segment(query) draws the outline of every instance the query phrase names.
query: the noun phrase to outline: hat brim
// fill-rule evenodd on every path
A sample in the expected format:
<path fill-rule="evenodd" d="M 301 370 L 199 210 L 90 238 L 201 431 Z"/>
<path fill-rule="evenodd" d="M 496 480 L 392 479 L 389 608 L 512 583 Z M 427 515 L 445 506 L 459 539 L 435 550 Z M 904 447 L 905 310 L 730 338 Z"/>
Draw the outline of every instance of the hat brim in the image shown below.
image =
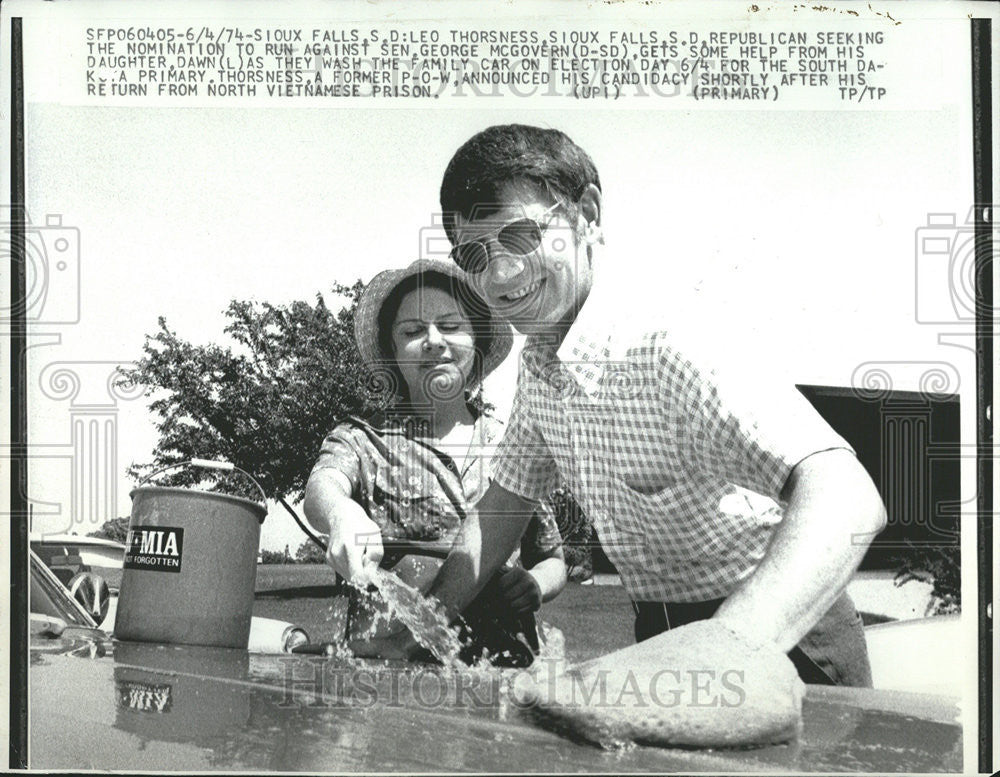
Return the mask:
<path fill-rule="evenodd" d="M 506 359 L 513 347 L 513 336 L 510 324 L 490 312 L 484 300 L 472 289 L 463 272 L 454 264 L 432 260 L 418 260 L 405 268 L 385 270 L 377 274 L 365 288 L 359 300 L 355 315 L 354 328 L 355 339 L 363 361 L 369 369 L 381 368 L 391 359 L 390 355 L 382 353 L 379 344 L 379 318 L 386 300 L 399 285 L 411 277 L 435 274 L 452 279 L 455 284 L 453 293 L 475 303 L 474 307 L 483 311 L 482 322 L 489 324 L 491 338 L 487 352 L 482 354 L 482 366 L 480 374 L 472 378 L 466 388 L 470 392 Z"/>

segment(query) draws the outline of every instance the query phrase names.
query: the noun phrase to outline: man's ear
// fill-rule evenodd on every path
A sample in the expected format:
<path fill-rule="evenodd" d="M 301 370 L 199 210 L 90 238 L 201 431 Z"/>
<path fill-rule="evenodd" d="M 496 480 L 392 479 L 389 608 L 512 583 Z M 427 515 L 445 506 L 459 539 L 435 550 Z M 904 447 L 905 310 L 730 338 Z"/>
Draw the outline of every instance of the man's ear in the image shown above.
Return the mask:
<path fill-rule="evenodd" d="M 589 184 L 584 191 L 578 201 L 578 212 L 584 223 L 580 225 L 583 238 L 588 244 L 603 243 L 603 234 L 601 229 L 602 197 L 600 189 L 594 184 Z"/>
<path fill-rule="evenodd" d="M 602 201 L 602 195 L 600 189 L 592 183 L 587 185 L 583 193 L 578 200 L 578 207 L 580 213 L 588 223 L 592 224 L 596 227 L 599 227 L 601 223 Z"/>

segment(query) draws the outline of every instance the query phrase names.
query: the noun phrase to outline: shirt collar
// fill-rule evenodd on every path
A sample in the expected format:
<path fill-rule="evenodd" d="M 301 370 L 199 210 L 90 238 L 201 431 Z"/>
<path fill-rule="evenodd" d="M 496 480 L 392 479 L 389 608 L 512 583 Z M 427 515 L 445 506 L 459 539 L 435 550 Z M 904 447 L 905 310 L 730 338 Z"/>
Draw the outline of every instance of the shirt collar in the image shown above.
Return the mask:
<path fill-rule="evenodd" d="M 397 400 L 367 418 L 350 415 L 346 419 L 381 435 L 394 434 L 416 439 L 432 437 L 431 429 L 433 418 L 433 409 L 429 406 L 414 406 Z M 474 421 L 473 443 L 491 442 L 496 435 L 497 420 L 487 413 L 479 411 L 471 401 L 467 405 Z"/>
<path fill-rule="evenodd" d="M 620 359 L 623 339 L 617 336 L 629 315 L 627 292 L 607 274 L 599 274 L 595 268 L 593 284 L 588 296 L 555 354 L 555 362 L 547 358 L 540 338 L 529 337 L 525 346 L 530 365 L 543 375 L 553 369 L 564 368 L 591 398 L 599 392 L 605 368 L 609 363 Z"/>

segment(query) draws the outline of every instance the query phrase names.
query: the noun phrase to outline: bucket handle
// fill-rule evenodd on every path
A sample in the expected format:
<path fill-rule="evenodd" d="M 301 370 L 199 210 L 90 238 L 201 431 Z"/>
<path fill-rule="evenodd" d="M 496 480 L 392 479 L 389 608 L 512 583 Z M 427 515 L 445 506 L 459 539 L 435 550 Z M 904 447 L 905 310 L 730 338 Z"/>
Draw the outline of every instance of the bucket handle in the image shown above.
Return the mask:
<path fill-rule="evenodd" d="M 261 502 L 266 505 L 267 499 L 265 492 L 256 479 L 248 472 L 230 462 L 194 458 L 164 466 L 145 476 L 136 487 L 140 487 L 152 478 L 168 470 L 178 467 L 188 465 L 192 466 L 225 471 L 235 471 L 247 477 L 261 493 Z"/>

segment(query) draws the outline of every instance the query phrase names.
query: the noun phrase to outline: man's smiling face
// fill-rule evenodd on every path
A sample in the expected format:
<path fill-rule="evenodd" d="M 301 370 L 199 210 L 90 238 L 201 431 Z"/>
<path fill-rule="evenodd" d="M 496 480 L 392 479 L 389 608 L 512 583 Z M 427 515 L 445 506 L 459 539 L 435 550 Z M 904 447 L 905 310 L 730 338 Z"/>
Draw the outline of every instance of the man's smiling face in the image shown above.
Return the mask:
<path fill-rule="evenodd" d="M 479 218 L 474 211 L 472 219 L 457 218 L 455 232 L 456 260 L 469 274 L 470 281 L 497 314 L 508 320 L 522 334 L 564 334 L 589 292 L 592 281 L 592 269 L 587 245 L 581 238 L 586 221 L 582 214 L 567 211 L 563 206 L 556 205 L 531 185 L 512 185 L 503 186 L 498 209 L 492 208 Z"/>

